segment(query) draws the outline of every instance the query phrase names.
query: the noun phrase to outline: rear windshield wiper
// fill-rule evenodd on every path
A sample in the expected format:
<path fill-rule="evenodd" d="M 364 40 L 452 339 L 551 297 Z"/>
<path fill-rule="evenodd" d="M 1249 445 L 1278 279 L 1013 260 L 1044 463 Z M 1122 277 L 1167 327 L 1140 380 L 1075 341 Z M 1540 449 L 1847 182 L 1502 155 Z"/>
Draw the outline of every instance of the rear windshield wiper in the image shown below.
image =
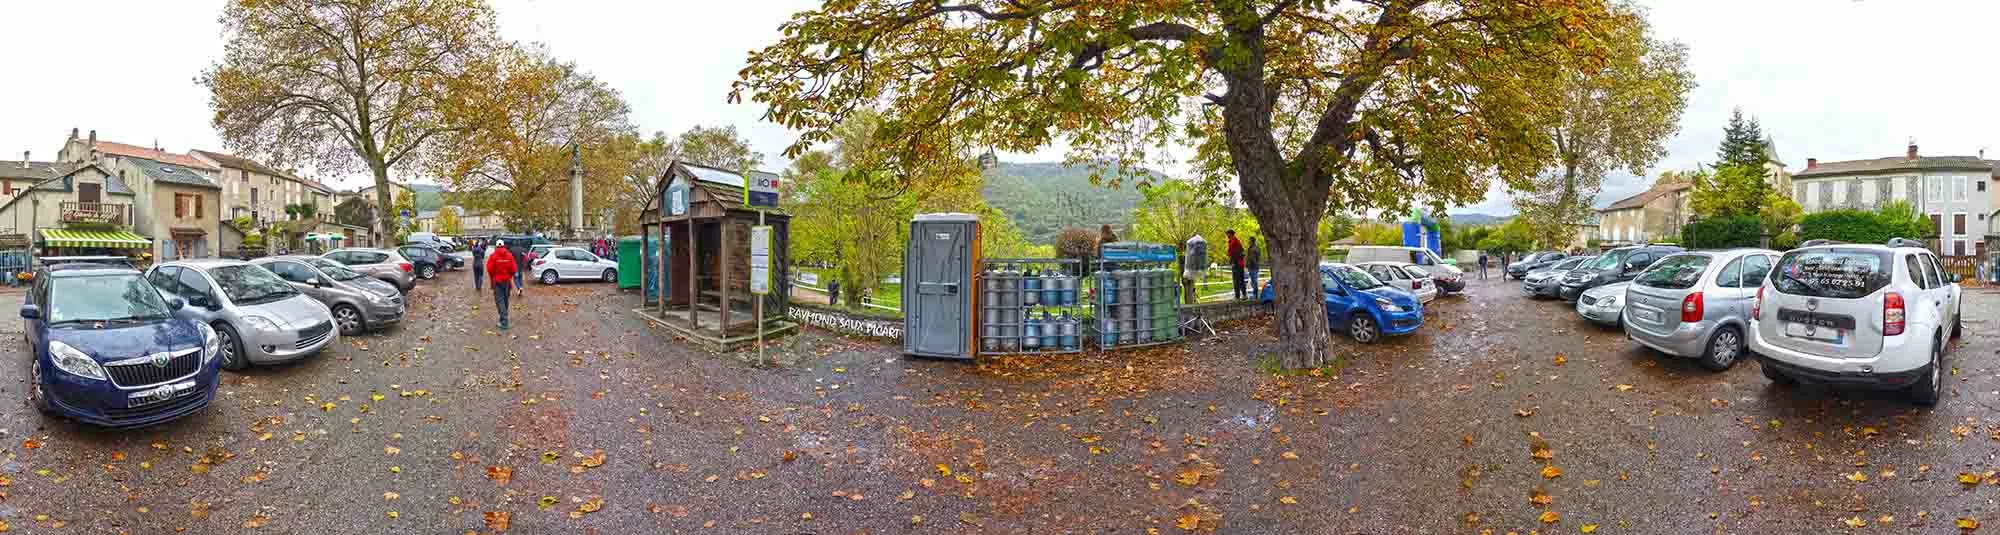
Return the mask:
<path fill-rule="evenodd" d="M 1777 271 L 1778 275 L 1783 279 L 1791 281 L 1802 286 L 1811 291 L 1814 295 L 1824 297 L 1826 292 L 1821 288 L 1816 285 L 1783 272 L 1784 271 Z"/>

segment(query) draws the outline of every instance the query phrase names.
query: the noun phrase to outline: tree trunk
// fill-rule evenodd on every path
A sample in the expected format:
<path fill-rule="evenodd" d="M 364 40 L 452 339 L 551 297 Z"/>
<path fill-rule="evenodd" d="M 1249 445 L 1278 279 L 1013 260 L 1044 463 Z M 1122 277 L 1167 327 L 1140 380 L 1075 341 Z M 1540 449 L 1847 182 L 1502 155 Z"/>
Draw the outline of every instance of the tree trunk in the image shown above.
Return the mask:
<path fill-rule="evenodd" d="M 1288 369 L 1314 368 L 1326 365 L 1330 348 L 1329 327 L 1324 300 L 1324 291 L 1318 269 L 1319 256 L 1314 223 L 1298 226 L 1299 219 L 1260 220 L 1270 249 L 1271 263 L 1271 282 L 1274 300 L 1274 316 L 1278 339 L 1282 342 L 1281 363 Z"/>
<path fill-rule="evenodd" d="M 1318 224 L 1326 211 L 1329 194 L 1328 187 L 1318 182 L 1317 171 L 1287 165 L 1272 131 L 1271 117 L 1275 95 L 1265 86 L 1260 76 L 1225 73 L 1230 88 L 1223 107 L 1224 133 L 1243 198 L 1267 239 L 1271 261 L 1275 324 L 1281 347 L 1280 363 L 1287 369 L 1316 368 L 1327 364 L 1330 344 L 1323 289 L 1319 278 Z M 1246 71 L 1262 73 L 1262 52 L 1254 52 Z"/>
<path fill-rule="evenodd" d="M 394 233 L 396 220 L 399 216 L 392 201 L 393 191 L 388 178 L 388 170 L 386 164 L 369 161 L 369 165 L 373 176 L 376 189 L 376 242 L 383 246 L 393 246 L 395 238 Z"/>

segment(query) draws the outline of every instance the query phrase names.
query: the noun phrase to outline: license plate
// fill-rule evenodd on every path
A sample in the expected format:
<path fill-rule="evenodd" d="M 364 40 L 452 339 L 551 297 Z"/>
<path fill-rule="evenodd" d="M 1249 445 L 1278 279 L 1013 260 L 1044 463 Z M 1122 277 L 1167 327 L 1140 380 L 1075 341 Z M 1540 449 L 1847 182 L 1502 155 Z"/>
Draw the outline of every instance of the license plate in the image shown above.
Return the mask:
<path fill-rule="evenodd" d="M 1823 342 L 1838 345 L 1845 345 L 1848 330 L 1839 328 L 1802 323 L 1785 323 L 1785 332 L 1787 336 Z"/>
<path fill-rule="evenodd" d="M 1661 319 L 1658 311 L 1634 308 L 1632 311 L 1635 316 L 1650 322 L 1657 322 Z"/>
<path fill-rule="evenodd" d="M 170 401 L 184 393 L 193 391 L 195 384 L 191 381 L 186 381 L 181 383 L 165 385 L 150 390 L 129 394 L 127 408 L 137 408 Z"/>

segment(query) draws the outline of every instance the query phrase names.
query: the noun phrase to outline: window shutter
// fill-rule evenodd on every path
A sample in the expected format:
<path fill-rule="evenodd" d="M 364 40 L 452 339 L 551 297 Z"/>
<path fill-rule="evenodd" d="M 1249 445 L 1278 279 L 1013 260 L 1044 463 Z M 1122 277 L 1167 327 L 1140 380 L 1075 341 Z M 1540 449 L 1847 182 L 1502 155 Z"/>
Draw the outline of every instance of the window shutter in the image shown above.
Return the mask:
<path fill-rule="evenodd" d="M 175 194 L 174 199 L 175 217 L 178 218 L 185 217 L 183 201 L 183 196 L 180 194 Z"/>
<path fill-rule="evenodd" d="M 194 217 L 199 220 L 205 212 L 204 208 L 203 195 L 194 195 L 194 208 L 195 212 Z"/>

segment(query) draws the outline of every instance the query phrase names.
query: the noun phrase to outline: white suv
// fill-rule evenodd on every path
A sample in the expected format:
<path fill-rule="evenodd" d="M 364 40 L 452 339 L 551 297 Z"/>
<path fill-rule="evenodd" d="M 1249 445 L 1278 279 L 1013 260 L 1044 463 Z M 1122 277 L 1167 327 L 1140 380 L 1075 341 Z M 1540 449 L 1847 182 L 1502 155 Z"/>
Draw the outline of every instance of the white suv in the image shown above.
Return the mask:
<path fill-rule="evenodd" d="M 1915 403 L 1935 405 L 1942 390 L 1944 352 L 1950 339 L 1960 335 L 1960 289 L 1957 276 L 1944 273 L 1935 255 L 1911 240 L 1893 239 L 1887 245 L 1823 244 L 1811 242 L 1780 257 L 1753 300 L 1750 345 L 1767 377 L 1778 382 L 1802 381 L 1907 390 Z"/>

